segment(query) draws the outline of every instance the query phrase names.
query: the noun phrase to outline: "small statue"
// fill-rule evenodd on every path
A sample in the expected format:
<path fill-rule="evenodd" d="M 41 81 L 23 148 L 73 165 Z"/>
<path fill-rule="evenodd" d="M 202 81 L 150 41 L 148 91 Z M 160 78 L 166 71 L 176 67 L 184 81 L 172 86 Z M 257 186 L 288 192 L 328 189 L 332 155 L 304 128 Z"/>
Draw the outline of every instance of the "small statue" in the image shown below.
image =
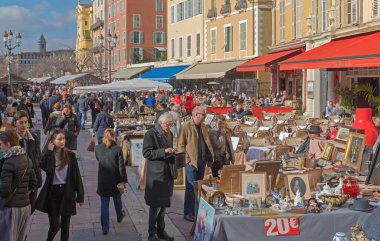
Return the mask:
<path fill-rule="evenodd" d="M 322 209 L 315 198 L 310 198 L 308 201 L 306 208 L 306 211 L 309 213 L 319 213 L 323 210 Z"/>
<path fill-rule="evenodd" d="M 318 201 L 322 202 L 319 197 L 323 195 L 325 195 L 329 196 L 333 195 L 332 191 L 330 186 L 326 183 L 323 187 L 323 190 L 320 192 L 316 194 L 316 197 Z"/>
<path fill-rule="evenodd" d="M 295 198 L 294 199 L 294 206 L 297 207 L 302 207 L 304 206 L 302 197 L 301 196 L 301 191 L 300 193 L 299 189 L 297 189 Z"/>
<path fill-rule="evenodd" d="M 341 177 L 339 179 L 339 185 L 335 188 L 334 193 L 336 195 L 342 195 L 343 191 L 343 187 L 344 179 L 345 178 Z"/>

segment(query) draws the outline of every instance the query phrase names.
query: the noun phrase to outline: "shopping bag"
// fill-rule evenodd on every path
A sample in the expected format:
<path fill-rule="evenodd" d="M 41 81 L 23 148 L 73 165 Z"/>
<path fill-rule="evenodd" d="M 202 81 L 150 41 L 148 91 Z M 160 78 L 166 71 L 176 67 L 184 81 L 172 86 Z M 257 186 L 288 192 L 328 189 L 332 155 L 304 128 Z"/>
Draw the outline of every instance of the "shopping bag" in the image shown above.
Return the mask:
<path fill-rule="evenodd" d="M 94 152 L 95 144 L 95 137 L 92 137 L 92 138 L 88 146 L 87 151 Z"/>

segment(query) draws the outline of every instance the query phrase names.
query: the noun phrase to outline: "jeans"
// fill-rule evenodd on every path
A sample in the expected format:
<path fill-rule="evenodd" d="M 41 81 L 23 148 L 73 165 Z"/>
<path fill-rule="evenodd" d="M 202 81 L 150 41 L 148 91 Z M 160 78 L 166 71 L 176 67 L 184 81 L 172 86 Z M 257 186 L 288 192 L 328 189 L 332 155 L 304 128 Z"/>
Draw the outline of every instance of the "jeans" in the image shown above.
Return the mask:
<path fill-rule="evenodd" d="M 85 128 L 85 124 L 87 119 L 87 111 L 81 110 L 79 110 L 80 116 L 80 121 L 82 130 L 83 129 Z"/>
<path fill-rule="evenodd" d="M 61 241 L 68 241 L 69 239 L 69 234 L 70 222 L 71 216 L 60 216 L 59 212 L 64 193 L 65 185 L 54 185 L 53 184 L 51 197 L 48 210 L 49 226 L 47 241 L 53 241 L 55 236 L 61 228 Z"/>
<path fill-rule="evenodd" d="M 153 236 L 156 234 L 160 235 L 163 234 L 165 228 L 165 224 L 164 220 L 165 216 L 165 208 L 161 207 L 150 207 L 149 210 L 149 229 L 148 227 L 149 236 Z M 157 223 L 157 228 L 156 226 Z"/>
<path fill-rule="evenodd" d="M 103 136 L 97 136 L 97 142 L 98 144 L 102 144 L 102 140 Z"/>
<path fill-rule="evenodd" d="M 94 110 L 91 110 L 91 114 L 92 122 L 91 127 L 92 129 L 95 122 L 97 114 L 99 114 L 99 112 Z"/>
<path fill-rule="evenodd" d="M 193 166 L 190 163 L 186 164 L 186 178 L 185 187 L 186 185 L 185 192 L 184 211 L 184 215 L 194 215 L 194 217 L 196 212 L 195 207 L 195 200 L 194 183 L 195 181 L 202 180 L 204 177 L 206 162 L 205 161 L 201 162 L 198 161 L 198 167 L 197 169 Z"/>
<path fill-rule="evenodd" d="M 102 230 L 105 231 L 109 231 L 109 207 L 110 197 L 100 197 L 101 201 L 101 215 L 100 219 L 101 219 Z M 115 195 L 117 196 L 113 196 L 113 200 L 115 209 L 117 216 L 118 221 L 120 219 L 124 216 L 124 214 L 122 210 L 122 206 L 121 195 Z"/>

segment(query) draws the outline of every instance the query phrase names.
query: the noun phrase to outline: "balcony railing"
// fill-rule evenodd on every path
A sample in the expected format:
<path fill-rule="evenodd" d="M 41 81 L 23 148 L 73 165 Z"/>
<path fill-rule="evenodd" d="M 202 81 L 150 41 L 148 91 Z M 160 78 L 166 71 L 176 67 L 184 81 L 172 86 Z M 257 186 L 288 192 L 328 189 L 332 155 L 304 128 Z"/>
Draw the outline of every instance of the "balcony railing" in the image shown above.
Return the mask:
<path fill-rule="evenodd" d="M 247 0 L 237 0 L 237 2 L 235 6 L 235 10 L 240 11 L 246 10 L 247 8 Z"/>
<path fill-rule="evenodd" d="M 212 8 L 208 10 L 207 18 L 216 18 L 217 16 L 217 9 L 216 8 Z"/>
<path fill-rule="evenodd" d="M 231 13 L 231 8 L 230 4 L 225 4 L 223 5 L 222 6 L 220 12 L 220 14 L 225 15 L 227 15 Z"/>
<path fill-rule="evenodd" d="M 96 46 L 92 48 L 91 51 L 93 53 L 99 53 L 101 49 L 100 50 L 100 46 Z"/>

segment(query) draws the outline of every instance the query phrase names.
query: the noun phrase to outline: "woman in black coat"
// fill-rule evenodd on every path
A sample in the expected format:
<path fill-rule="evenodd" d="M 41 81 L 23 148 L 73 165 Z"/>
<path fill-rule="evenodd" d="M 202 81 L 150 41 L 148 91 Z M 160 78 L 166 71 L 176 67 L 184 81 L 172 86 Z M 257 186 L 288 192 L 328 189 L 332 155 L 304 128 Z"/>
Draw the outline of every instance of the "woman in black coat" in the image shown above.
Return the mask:
<path fill-rule="evenodd" d="M 65 147 L 65 136 L 63 131 L 55 128 L 51 133 L 51 138 L 48 143 L 48 147 L 44 149 L 41 161 L 41 169 L 46 172 L 46 179 L 42 189 L 37 199 L 36 205 L 36 209 L 40 211 L 48 214 L 50 227 L 48 233 L 47 241 L 52 241 L 60 228 L 61 230 L 61 241 L 68 241 L 69 237 L 69 229 L 71 216 L 76 215 L 76 207 L 80 207 L 84 201 L 84 191 L 81 177 L 77 161 L 76 155 Z"/>
<path fill-rule="evenodd" d="M 0 241 L 19 240 L 24 240 L 31 214 L 31 210 L 29 192 L 32 192 L 36 190 L 36 178 L 33 169 L 33 163 L 27 156 L 24 149 L 18 145 L 18 135 L 13 129 L 12 131 L 0 132 L 0 147 L 4 154 L 0 162 Z"/>
<path fill-rule="evenodd" d="M 97 160 L 99 161 L 98 176 L 97 193 L 101 199 L 101 220 L 102 230 L 104 235 L 108 234 L 109 228 L 109 207 L 110 197 L 113 197 L 114 204 L 118 222 L 121 223 L 125 215 L 122 209 L 121 193 L 118 188 L 120 184 L 120 188 L 125 190 L 127 183 L 127 177 L 126 170 L 121 148 L 116 143 L 116 136 L 114 130 L 109 128 L 104 131 L 104 134 L 102 144 L 97 145 L 95 148 L 95 155 Z"/>
<path fill-rule="evenodd" d="M 143 144 L 143 155 L 147 162 L 147 175 L 145 194 L 146 205 L 150 206 L 149 213 L 149 229 L 148 227 L 149 236 L 148 241 L 158 241 L 159 239 L 170 240 L 174 240 L 174 238 L 169 236 L 164 230 L 165 226 L 164 220 L 166 208 L 170 207 L 171 203 L 171 197 L 173 193 L 173 188 L 176 170 L 174 166 L 175 162 L 174 154 L 176 149 L 173 148 L 173 136 L 170 130 L 176 120 L 174 118 L 168 111 L 159 117 L 157 125 L 145 134 Z"/>

